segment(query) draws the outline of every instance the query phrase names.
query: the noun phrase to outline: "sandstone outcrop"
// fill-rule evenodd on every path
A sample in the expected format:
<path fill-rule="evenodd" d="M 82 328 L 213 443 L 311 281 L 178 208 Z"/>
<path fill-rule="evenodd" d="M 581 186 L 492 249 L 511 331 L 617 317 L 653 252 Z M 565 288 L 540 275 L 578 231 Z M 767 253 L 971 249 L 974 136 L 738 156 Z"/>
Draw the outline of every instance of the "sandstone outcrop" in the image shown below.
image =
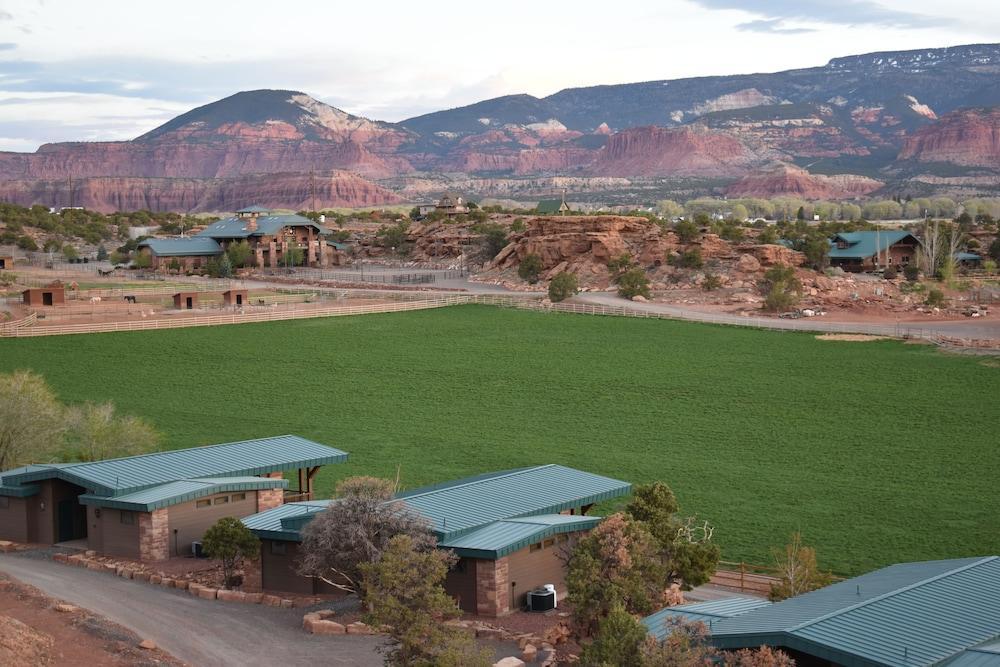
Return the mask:
<path fill-rule="evenodd" d="M 990 109 L 978 109 L 957 111 L 946 115 L 937 122 L 921 129 L 905 140 L 898 156 L 898 160 L 915 160 L 921 162 L 946 162 L 963 166 L 1000 169 L 1000 106 Z"/>
<path fill-rule="evenodd" d="M 848 175 L 829 176 L 810 174 L 807 170 L 789 165 L 783 165 L 766 171 L 748 175 L 726 188 L 726 194 L 731 197 L 758 197 L 767 198 L 781 196 L 792 196 L 807 199 L 839 199 L 865 196 L 883 187 L 884 183 L 864 176 Z"/>
<path fill-rule="evenodd" d="M 106 177 L 81 178 L 72 182 L 73 192 L 71 197 L 69 180 L 0 180 L 0 199 L 24 206 L 39 204 L 47 206 L 75 205 L 102 212 L 121 210 L 141 210 L 192 212 L 234 210 L 252 201 L 266 207 L 298 210 L 311 208 L 313 194 L 318 208 L 378 206 L 403 201 L 398 195 L 359 176 L 345 172 L 330 172 L 322 174 L 292 173 L 256 174 L 227 179 Z"/>
<path fill-rule="evenodd" d="M 625 130 L 612 135 L 587 170 L 594 175 L 659 177 L 674 176 L 740 176 L 760 161 L 739 140 L 725 133 L 697 127 L 667 128 L 649 126 Z"/>

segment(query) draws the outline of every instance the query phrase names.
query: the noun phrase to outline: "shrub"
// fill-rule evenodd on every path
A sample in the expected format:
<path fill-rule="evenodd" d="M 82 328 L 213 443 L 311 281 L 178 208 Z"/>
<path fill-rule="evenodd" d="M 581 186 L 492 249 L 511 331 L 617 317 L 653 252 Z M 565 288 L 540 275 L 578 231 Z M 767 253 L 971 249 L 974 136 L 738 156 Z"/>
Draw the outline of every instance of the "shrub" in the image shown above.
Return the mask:
<path fill-rule="evenodd" d="M 906 280 L 912 283 L 918 280 L 920 271 L 918 266 L 915 264 L 908 264 L 904 267 L 903 272 Z"/>
<path fill-rule="evenodd" d="M 510 228 L 512 232 L 519 232 L 523 231 L 526 227 L 523 218 L 516 218 L 512 223 Z"/>
<path fill-rule="evenodd" d="M 713 291 L 722 287 L 722 280 L 718 275 L 711 273 L 706 273 L 701 287 L 706 291 Z"/>
<path fill-rule="evenodd" d="M 152 264 L 152 258 L 150 254 L 146 253 L 137 253 L 133 261 L 134 268 L 144 269 L 149 268 Z"/>
<path fill-rule="evenodd" d="M 594 636 L 594 641 L 584 647 L 580 657 L 580 664 L 586 667 L 602 667 L 606 665 L 639 665 L 642 661 L 641 649 L 649 629 L 625 610 L 622 605 L 617 604 L 609 611 L 608 615 L 598 622 L 598 628 Z"/>
<path fill-rule="evenodd" d="M 167 267 L 172 271 L 179 272 L 182 266 L 180 261 L 176 258 L 172 258 Z"/>
<path fill-rule="evenodd" d="M 764 308 L 769 311 L 776 312 L 788 309 L 797 304 L 801 291 L 801 284 L 795 275 L 795 267 L 780 265 L 775 265 L 766 271 L 761 287 L 765 295 Z"/>
<path fill-rule="evenodd" d="M 890 265 L 883 270 L 883 278 L 887 280 L 895 280 L 898 274 L 897 270 L 894 266 Z"/>
<path fill-rule="evenodd" d="M 221 561 L 225 588 L 231 588 L 242 584 L 242 578 L 236 576 L 236 571 L 244 560 L 254 560 L 259 556 L 260 543 L 257 537 L 238 519 L 234 517 L 223 517 L 206 531 L 202 539 L 204 551 L 210 557 Z"/>
<path fill-rule="evenodd" d="M 542 259 L 536 254 L 532 253 L 525 256 L 521 261 L 518 267 L 517 272 L 519 277 L 531 284 L 537 283 L 540 274 L 543 268 Z"/>
<path fill-rule="evenodd" d="M 696 269 L 702 268 L 703 264 L 703 260 L 700 247 L 693 247 L 683 252 L 676 258 L 675 262 L 678 267 Z"/>
<path fill-rule="evenodd" d="M 18 237 L 16 241 L 16 245 L 21 249 L 27 251 L 37 251 L 38 247 L 35 241 L 31 237 L 24 235 Z"/>
<path fill-rule="evenodd" d="M 681 243 L 689 243 L 695 240 L 698 235 L 698 226 L 694 222 L 687 220 L 680 220 L 674 226 L 674 231 L 677 235 Z"/>
<path fill-rule="evenodd" d="M 71 262 L 79 258 L 79 254 L 75 247 L 71 245 L 67 244 L 62 249 L 63 254 L 67 260 Z"/>
<path fill-rule="evenodd" d="M 636 296 L 641 296 L 645 298 L 650 298 L 651 294 L 649 287 L 649 282 L 643 269 L 639 268 L 632 268 L 621 275 L 617 281 L 619 286 L 618 293 L 621 297 L 630 299 Z"/>
<path fill-rule="evenodd" d="M 946 299 L 942 291 L 937 288 L 930 288 L 925 299 L 925 304 L 932 307 L 944 307 L 946 304 Z"/>
<path fill-rule="evenodd" d="M 0 285 L 7 286 L 16 283 L 17 279 L 17 274 L 10 272 L 0 272 Z"/>
<path fill-rule="evenodd" d="M 815 549 L 802 544 L 801 534 L 797 532 L 792 535 L 790 540 L 783 550 L 773 550 L 776 568 L 780 574 L 780 582 L 771 585 L 769 600 L 779 601 L 829 585 L 832 581 L 831 575 L 818 569 Z"/>
<path fill-rule="evenodd" d="M 629 270 L 634 264 L 631 255 L 628 253 L 624 253 L 617 257 L 613 258 L 607 263 L 607 267 L 613 278 L 616 279 L 622 274 Z"/>
<path fill-rule="evenodd" d="M 564 271 L 556 275 L 550 282 L 548 291 L 549 299 L 553 302 L 560 302 L 574 295 L 578 292 L 578 282 L 576 276 L 572 273 Z"/>

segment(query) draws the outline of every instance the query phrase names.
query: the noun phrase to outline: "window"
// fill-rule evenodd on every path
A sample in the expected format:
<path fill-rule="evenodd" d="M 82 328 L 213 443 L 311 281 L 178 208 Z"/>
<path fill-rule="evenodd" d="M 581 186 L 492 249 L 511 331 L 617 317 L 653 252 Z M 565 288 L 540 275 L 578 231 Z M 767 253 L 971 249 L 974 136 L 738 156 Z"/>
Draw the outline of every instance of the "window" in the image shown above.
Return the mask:
<path fill-rule="evenodd" d="M 135 521 L 135 513 L 131 511 L 120 511 L 120 523 L 124 525 L 134 525 Z"/>
<path fill-rule="evenodd" d="M 543 548 L 547 548 L 551 547 L 555 544 L 555 540 L 554 538 L 550 538 L 543 541 Z"/>
<path fill-rule="evenodd" d="M 214 504 L 217 505 L 227 504 L 229 501 L 229 497 L 227 496 L 219 496 L 214 499 Z"/>
<path fill-rule="evenodd" d="M 237 502 L 246 500 L 246 493 L 236 493 L 238 494 L 233 494 L 231 497 L 232 502 Z"/>
<path fill-rule="evenodd" d="M 529 553 L 534 553 L 532 552 L 540 551 L 542 548 L 542 543 L 534 543 L 536 544 L 531 544 L 529 548 Z"/>
<path fill-rule="evenodd" d="M 287 546 L 285 542 L 271 541 L 270 544 L 270 553 L 273 555 L 285 555 Z"/>
<path fill-rule="evenodd" d="M 211 505 L 211 500 L 207 499 L 203 500 L 198 500 L 196 503 L 196 508 L 201 508 L 210 507 Z"/>

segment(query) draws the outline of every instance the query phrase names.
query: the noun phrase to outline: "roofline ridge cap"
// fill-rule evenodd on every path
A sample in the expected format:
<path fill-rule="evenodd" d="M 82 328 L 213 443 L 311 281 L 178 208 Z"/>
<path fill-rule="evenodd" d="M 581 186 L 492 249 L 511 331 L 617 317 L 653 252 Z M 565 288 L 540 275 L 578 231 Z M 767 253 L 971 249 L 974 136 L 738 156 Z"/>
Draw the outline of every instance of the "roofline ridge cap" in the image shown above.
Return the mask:
<path fill-rule="evenodd" d="M 979 557 L 975 562 L 943 572 L 937 575 L 917 581 L 908 585 L 851 605 L 842 609 L 830 612 L 819 617 L 797 625 L 783 631 L 789 634 L 836 616 L 864 607 L 870 604 L 884 600 L 920 587 L 951 575 L 956 574 L 989 562 L 1000 559 L 1000 556 Z"/>
<path fill-rule="evenodd" d="M 175 452 L 207 449 L 217 447 L 240 444 L 270 439 L 285 437 L 302 437 L 289 434 L 277 435 L 223 443 L 219 443 L 176 449 L 169 449 L 152 452 L 147 452 L 129 456 L 117 457 L 95 461 L 81 462 L 72 463 L 64 467 L 71 467 L 134 459 L 138 459 Z"/>

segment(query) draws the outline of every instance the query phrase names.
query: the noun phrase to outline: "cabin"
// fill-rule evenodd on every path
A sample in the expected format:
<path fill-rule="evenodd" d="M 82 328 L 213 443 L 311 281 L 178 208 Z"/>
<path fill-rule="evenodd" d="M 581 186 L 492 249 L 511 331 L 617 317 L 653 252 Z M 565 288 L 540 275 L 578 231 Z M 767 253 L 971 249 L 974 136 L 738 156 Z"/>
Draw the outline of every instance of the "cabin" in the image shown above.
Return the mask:
<path fill-rule="evenodd" d="M 454 193 L 444 193 L 435 206 L 434 211 L 437 213 L 442 213 L 448 216 L 459 215 L 468 213 L 469 209 L 462 197 Z"/>
<path fill-rule="evenodd" d="M 0 270 L 11 270 L 14 266 L 14 257 L 10 255 L 2 255 L 0 258 Z"/>
<path fill-rule="evenodd" d="M 893 665 L 915 667 L 935 665 L 964 665 L 980 667 L 1000 667 L 1000 557 L 992 556 L 897 564 L 776 603 L 761 599 L 737 597 L 665 608 L 642 620 L 653 637 L 661 642 L 673 629 L 675 621 L 704 623 L 708 627 L 710 644 L 722 650 L 754 649 L 763 645 L 787 652 L 797 665 L 810 666 L 848 665 L 855 666 Z"/>
<path fill-rule="evenodd" d="M 565 198 L 565 192 L 560 199 L 543 200 L 538 202 L 535 211 L 538 215 L 564 215 L 569 213 L 571 209 Z"/>
<path fill-rule="evenodd" d="M 899 230 L 879 230 L 875 231 L 845 232 L 835 235 L 830 241 L 830 249 L 828 255 L 831 266 L 840 267 L 846 271 L 857 272 L 873 271 L 890 266 L 901 268 L 916 261 L 921 244 L 919 240 L 910 233 Z"/>
<path fill-rule="evenodd" d="M 241 307 L 247 304 L 248 300 L 248 290 L 244 289 L 229 289 L 222 293 L 224 304 L 226 306 Z"/>
<path fill-rule="evenodd" d="M 267 438 L 90 462 L 29 465 L 0 473 L 0 539 L 24 543 L 61 544 L 91 549 L 104 554 L 148 561 L 159 561 L 192 553 L 192 542 L 200 540 L 205 530 L 225 515 L 240 518 L 283 505 L 286 494 L 298 499 L 311 497 L 313 479 L 320 466 L 346 461 L 346 452 L 292 435 Z M 297 489 L 290 489 L 285 473 L 298 478 Z"/>
<path fill-rule="evenodd" d="M 326 267 L 332 264 L 336 250 L 324 242 L 327 231 L 322 225 L 300 215 L 278 215 L 258 205 L 238 210 L 234 216 L 217 221 L 192 237 L 168 239 L 146 239 L 138 244 L 138 251 L 150 255 L 153 269 L 165 269 L 178 264 L 184 270 L 195 270 L 203 267 L 209 259 L 221 256 L 232 244 L 246 241 L 251 250 L 251 264 L 259 268 L 287 266 L 293 258 L 290 249 L 299 249 L 302 254 L 301 263 L 311 267 Z"/>
<path fill-rule="evenodd" d="M 549 584 L 555 587 L 558 601 L 565 592 L 563 557 L 580 537 L 597 525 L 602 518 L 587 515 L 593 504 L 630 493 L 631 484 L 558 465 L 544 465 L 520 469 L 494 472 L 400 493 L 390 502 L 400 503 L 428 521 L 440 548 L 452 550 L 459 559 L 448 575 L 444 586 L 463 611 L 486 616 L 502 616 L 525 607 L 527 592 Z M 322 581 L 297 574 L 296 566 L 304 527 L 320 512 L 336 510 L 336 499 L 289 504 L 242 519 L 261 540 L 261 589 L 312 595 L 334 591 Z"/>
<path fill-rule="evenodd" d="M 58 306 L 65 305 L 65 287 L 60 283 L 57 282 L 41 288 L 31 288 L 27 289 L 22 292 L 22 300 L 24 305 L 33 307 L 46 306 Z"/>

